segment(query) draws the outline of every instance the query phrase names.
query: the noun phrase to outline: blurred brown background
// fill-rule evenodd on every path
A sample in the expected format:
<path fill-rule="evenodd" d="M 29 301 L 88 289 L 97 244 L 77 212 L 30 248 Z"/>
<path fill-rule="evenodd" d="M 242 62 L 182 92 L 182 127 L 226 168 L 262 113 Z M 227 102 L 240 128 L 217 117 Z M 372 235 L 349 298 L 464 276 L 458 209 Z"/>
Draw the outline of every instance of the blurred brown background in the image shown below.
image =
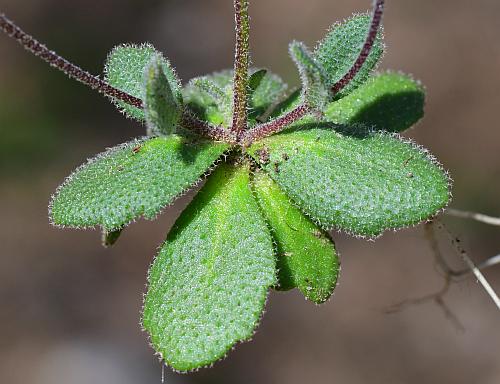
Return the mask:
<path fill-rule="evenodd" d="M 166 211 L 157 222 L 141 221 L 130 227 L 112 250 L 101 249 L 98 231 L 62 231 L 49 226 L 46 207 L 51 194 L 69 173 L 91 155 L 144 133 L 143 127 L 122 117 L 107 100 L 64 76 L 22 50 L 15 42 L 0 34 L 0 382 L 5 384 L 160 383 L 161 368 L 138 324 L 148 265 L 186 199 Z M 252 342 L 240 345 L 212 369 L 188 375 L 166 372 L 166 383 L 479 383 L 500 383 L 500 332 L 498 311 L 471 276 L 454 285 L 446 301 L 466 329 L 461 333 L 433 303 L 411 307 L 397 314 L 384 314 L 384 309 L 398 301 L 434 292 L 442 286 L 421 227 L 386 234 L 374 243 L 334 234 L 344 263 L 340 283 L 332 300 L 320 307 L 307 302 L 297 293 L 271 293 L 263 321 Z M 496 0 L 388 0 L 385 25 L 388 50 L 382 66 L 411 73 L 426 85 L 428 93 L 427 117 L 409 135 L 436 154 L 455 179 L 453 206 L 500 216 L 500 127 L 498 116 L 500 105 L 500 2 Z M 0 9 L 54 50 L 94 73 L 100 73 L 108 50 L 118 43 L 150 41 L 170 58 L 183 79 L 232 66 L 233 21 L 231 0 L 74 0 L 1 0 Z M 255 0 L 251 3 L 253 59 L 255 66 L 267 66 L 295 85 L 298 78 L 287 54 L 287 43 L 295 37 L 313 46 L 331 23 L 368 8 L 369 0 L 332 1 L 322 0 Z M 445 217 L 450 228 L 461 236 L 473 260 L 480 261 L 500 252 L 500 228 Z M 500 267 L 485 272 L 495 289 L 500 292 Z M 452 264 L 461 266 L 446 238 L 442 243 Z"/>

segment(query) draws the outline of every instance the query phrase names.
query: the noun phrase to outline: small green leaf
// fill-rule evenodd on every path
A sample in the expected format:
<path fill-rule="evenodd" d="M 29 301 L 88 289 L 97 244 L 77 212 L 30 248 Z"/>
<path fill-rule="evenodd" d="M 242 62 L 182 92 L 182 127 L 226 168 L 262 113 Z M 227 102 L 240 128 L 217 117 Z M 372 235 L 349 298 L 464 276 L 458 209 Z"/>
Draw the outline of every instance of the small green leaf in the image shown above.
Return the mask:
<path fill-rule="evenodd" d="M 297 208 L 291 204 L 288 197 L 268 175 L 261 171 L 255 173 L 253 180 L 254 191 L 264 216 L 270 226 L 277 250 L 278 289 L 287 290 L 297 287 L 307 299 L 319 304 L 325 301 L 331 296 L 337 281 L 340 266 L 334 243 L 326 233 L 320 229 Z"/>
<path fill-rule="evenodd" d="M 249 78 L 248 84 L 249 92 L 250 95 L 257 89 L 266 75 L 268 70 L 264 69 L 259 69 L 261 70 L 256 70 Z"/>
<path fill-rule="evenodd" d="M 233 97 L 232 80 L 233 70 L 225 70 L 191 81 L 183 91 L 184 99 L 189 108 L 201 119 L 216 125 L 230 126 L 232 122 L 232 101 Z M 251 125 L 255 124 L 256 119 L 265 114 L 267 110 L 281 99 L 287 88 L 287 86 L 279 76 L 266 71 L 265 75 L 259 80 L 257 86 L 249 96 L 249 119 Z M 262 76 L 263 70 L 251 69 L 251 79 L 254 74 L 259 74 L 252 81 L 256 86 L 258 77 Z M 218 90 L 223 92 L 221 95 Z M 216 85 L 215 89 L 212 85 Z"/>
<path fill-rule="evenodd" d="M 112 247 L 118 240 L 121 235 L 123 231 L 123 227 L 119 229 L 110 231 L 104 230 L 102 232 L 102 245 L 106 248 Z"/>
<path fill-rule="evenodd" d="M 192 140 L 176 135 L 165 137 L 137 140 L 111 149 L 91 160 L 73 173 L 58 190 L 51 204 L 51 216 L 54 224 L 75 227 L 90 227 L 99 225 L 109 231 L 120 228 L 142 215 L 150 219 L 154 218 L 160 210 L 169 204 L 180 194 L 195 183 L 212 165 L 228 147 L 226 144 Z"/>
<path fill-rule="evenodd" d="M 306 104 L 310 107 L 317 110 L 322 111 L 329 100 L 330 95 L 330 91 L 325 82 L 326 77 L 323 69 L 314 59 L 305 44 L 295 41 L 290 44 L 289 49 L 290 54 L 298 69 L 301 78 L 303 98 Z"/>
<path fill-rule="evenodd" d="M 149 136 L 168 135 L 174 133 L 182 113 L 181 109 L 176 98 L 173 93 L 168 80 L 164 73 L 161 56 L 155 55 L 147 66 L 144 75 L 144 109 Z"/>
<path fill-rule="evenodd" d="M 249 104 L 250 111 L 249 112 L 249 118 L 252 124 L 262 115 L 264 115 L 268 109 L 281 100 L 287 88 L 287 84 L 278 76 L 268 71 L 262 79 L 259 84 L 252 93 Z"/>
<path fill-rule="evenodd" d="M 248 165 L 236 166 L 222 163 L 216 170 L 189 206 L 180 216 L 166 240 L 149 273 L 149 286 L 144 305 L 143 324 L 150 335 L 152 344 L 168 365 L 179 371 L 187 371 L 208 365 L 223 357 L 236 342 L 250 339 L 261 316 L 269 288 L 275 284 L 275 262 L 271 237 L 250 189 Z"/>
<path fill-rule="evenodd" d="M 319 44 L 315 51 L 315 57 L 317 61 L 325 70 L 327 77 L 327 85 L 331 87 L 334 84 L 344 76 L 355 62 L 364 44 L 371 22 L 371 16 L 367 14 L 356 15 L 342 23 L 334 24 L 327 35 Z M 341 98 L 347 95 L 366 81 L 382 56 L 384 48 L 382 38 L 382 32 L 379 32 L 374 45 L 366 61 L 359 72 L 355 77 L 339 94 L 335 95 L 335 99 Z"/>
<path fill-rule="evenodd" d="M 270 118 L 276 118 L 283 115 L 297 107 L 301 104 L 302 98 L 302 92 L 301 88 L 295 90 L 276 106 L 271 113 Z"/>
<path fill-rule="evenodd" d="M 191 80 L 183 90 L 183 95 L 185 102 L 189 109 L 195 113 L 197 117 L 214 125 L 219 126 L 229 127 L 232 121 L 232 70 L 224 70 L 226 71 L 217 72 L 210 75 L 199 77 Z"/>
<path fill-rule="evenodd" d="M 378 130 L 385 130 L 391 132 L 400 132 L 410 127 L 423 117 L 424 112 L 425 96 L 424 89 L 420 84 L 404 74 L 387 72 L 376 76 L 347 96 L 330 104 L 325 111 L 325 115 L 328 121 L 340 124 L 362 124 Z"/>
<path fill-rule="evenodd" d="M 143 98 L 143 82 L 145 69 L 154 55 L 160 55 L 151 44 L 143 44 L 141 45 L 121 45 L 114 48 L 108 56 L 105 68 L 105 79 L 111 85 L 129 94 L 138 98 Z M 181 84 L 169 62 L 162 57 L 163 70 L 168 80 L 174 95 L 175 95 L 179 104 L 182 104 Z M 144 110 L 129 105 L 121 101 L 116 101 L 117 106 L 129 117 L 142 121 L 145 121 Z"/>
<path fill-rule="evenodd" d="M 427 219 L 447 205 L 449 199 L 448 177 L 434 158 L 425 151 L 408 142 L 404 142 L 389 134 L 377 133 L 367 134 L 363 137 L 346 136 L 334 131 L 335 124 L 312 122 L 264 139 L 251 147 L 248 152 L 269 172 L 271 176 L 302 210 L 325 228 L 336 228 L 362 236 L 375 236 L 387 229 L 394 229 L 415 224 Z M 258 155 L 264 150 L 268 155 L 264 158 Z"/>

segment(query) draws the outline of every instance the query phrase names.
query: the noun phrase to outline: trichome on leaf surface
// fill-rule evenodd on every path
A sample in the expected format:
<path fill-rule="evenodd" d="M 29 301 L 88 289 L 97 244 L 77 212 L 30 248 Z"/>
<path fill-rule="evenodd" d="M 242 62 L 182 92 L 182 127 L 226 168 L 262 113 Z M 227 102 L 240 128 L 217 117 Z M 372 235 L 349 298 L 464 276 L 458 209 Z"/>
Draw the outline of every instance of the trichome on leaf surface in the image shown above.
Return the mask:
<path fill-rule="evenodd" d="M 424 149 L 397 135 L 423 117 L 424 91 L 420 84 L 402 73 L 388 72 L 372 74 L 384 51 L 381 23 L 384 0 L 375 0 L 372 14 L 359 14 L 332 26 L 325 38 L 313 50 L 294 40 L 288 50 L 299 71 L 302 88 L 290 93 L 281 78 L 263 69 L 249 67 L 249 21 L 247 0 L 234 0 L 236 19 L 236 51 L 234 68 L 193 79 L 183 86 L 169 61 L 149 44 L 117 46 L 109 55 L 103 81 L 54 54 L 1 14 L 0 27 L 30 51 L 72 77 L 109 96 L 125 115 L 147 125 L 147 135 L 106 151 L 76 170 L 58 189 L 50 205 L 50 218 L 56 226 L 84 228 L 101 226 L 105 245 L 112 245 L 126 226 L 140 217 L 151 219 L 204 177 L 208 180 L 177 220 L 150 269 L 142 319 L 154 348 L 169 367 L 183 372 L 209 365 L 224 356 L 236 342 L 250 339 L 260 319 L 269 289 L 288 290 L 297 287 L 307 299 L 319 304 L 329 299 L 335 287 L 340 267 L 335 244 L 326 230 L 335 229 L 371 239 L 388 229 L 396 229 L 426 221 L 447 205 L 450 197 L 449 178 L 437 161 Z"/>

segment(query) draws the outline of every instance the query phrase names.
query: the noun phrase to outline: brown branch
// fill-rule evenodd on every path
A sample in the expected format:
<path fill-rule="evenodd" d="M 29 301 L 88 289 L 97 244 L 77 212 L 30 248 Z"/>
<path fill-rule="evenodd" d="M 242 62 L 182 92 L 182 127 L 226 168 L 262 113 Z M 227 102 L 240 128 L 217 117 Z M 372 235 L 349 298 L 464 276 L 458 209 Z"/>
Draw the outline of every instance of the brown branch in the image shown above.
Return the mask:
<path fill-rule="evenodd" d="M 10 37 L 15 39 L 27 50 L 43 60 L 52 66 L 58 69 L 70 77 L 96 90 L 101 93 L 122 101 L 138 108 L 142 108 L 142 100 L 111 86 L 107 83 L 99 78 L 91 74 L 60 56 L 56 52 L 52 51 L 22 30 L 13 22 L 7 18 L 4 14 L 0 14 L 0 29 L 6 33 Z"/>

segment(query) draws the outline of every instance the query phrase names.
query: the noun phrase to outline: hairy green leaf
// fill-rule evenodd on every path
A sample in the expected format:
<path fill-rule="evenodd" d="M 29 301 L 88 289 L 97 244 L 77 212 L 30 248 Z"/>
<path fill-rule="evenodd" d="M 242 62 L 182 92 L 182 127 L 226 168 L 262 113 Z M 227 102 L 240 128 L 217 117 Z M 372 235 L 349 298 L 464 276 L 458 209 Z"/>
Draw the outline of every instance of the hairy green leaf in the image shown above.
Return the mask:
<path fill-rule="evenodd" d="M 371 21 L 371 16 L 367 14 L 356 15 L 342 23 L 338 23 L 333 25 L 330 31 L 326 36 L 319 44 L 315 51 L 315 57 L 317 61 L 325 70 L 327 77 L 327 85 L 332 86 L 346 74 L 356 60 L 364 44 L 369 28 Z M 379 32 L 374 45 L 366 61 L 359 72 L 351 82 L 341 91 L 335 96 L 335 100 L 341 98 L 347 95 L 366 81 L 382 56 L 384 48 L 382 38 L 382 32 Z"/>
<path fill-rule="evenodd" d="M 301 88 L 296 89 L 289 95 L 283 100 L 275 106 L 270 115 L 270 119 L 276 118 L 283 115 L 297 107 L 301 104 L 302 98 L 302 92 Z"/>
<path fill-rule="evenodd" d="M 247 166 L 235 166 L 223 163 L 219 166 L 193 201 L 181 215 L 166 240 L 149 273 L 149 286 L 144 305 L 143 324 L 151 336 L 151 343 L 169 366 L 181 371 L 185 371 L 208 365 L 223 357 L 236 342 L 250 339 L 262 313 L 268 290 L 276 281 L 272 241 L 264 220 L 260 215 L 249 185 L 249 170 Z"/>
<path fill-rule="evenodd" d="M 200 119 L 208 121 L 216 125 L 230 126 L 232 122 L 232 80 L 233 70 L 226 70 L 192 80 L 185 88 L 183 92 L 185 102 L 188 106 Z M 256 119 L 265 114 L 268 109 L 282 98 L 287 86 L 279 76 L 263 70 L 252 69 L 250 72 L 252 74 L 250 80 L 255 88 L 250 89 L 249 105 L 249 115 L 250 125 L 255 124 Z"/>
<path fill-rule="evenodd" d="M 326 77 L 323 68 L 315 61 L 305 44 L 294 40 L 289 47 L 289 52 L 292 59 L 295 63 L 298 69 L 301 78 L 303 98 L 305 102 L 309 107 L 322 111 L 329 99 L 330 91 L 325 82 Z"/>
<path fill-rule="evenodd" d="M 249 94 L 252 94 L 259 86 L 266 75 L 268 70 L 264 69 L 254 71 L 249 78 L 248 85 L 249 90 Z"/>
<path fill-rule="evenodd" d="M 100 225 L 109 231 L 120 228 L 142 215 L 152 219 L 164 207 L 169 204 L 180 194 L 196 182 L 205 173 L 227 148 L 226 144 L 192 140 L 176 135 L 166 137 L 138 140 L 113 148 L 91 160 L 73 173 L 58 190 L 51 204 L 51 216 L 54 224 L 75 227 L 89 227 Z"/>
<path fill-rule="evenodd" d="M 394 229 L 418 223 L 430 217 L 447 204 L 449 199 L 448 178 L 444 171 L 428 153 L 412 144 L 399 140 L 390 134 L 374 133 L 361 136 L 344 136 L 332 129 L 336 127 L 332 124 L 312 122 L 265 139 L 251 146 L 249 153 L 256 158 L 272 177 L 303 211 L 325 228 L 333 227 L 363 236 L 375 236 L 387 229 Z M 263 150 L 268 154 L 262 157 Z"/>
<path fill-rule="evenodd" d="M 168 80 L 163 71 L 162 60 L 160 56 L 155 55 L 147 66 L 144 75 L 144 109 L 148 131 L 148 135 L 152 136 L 167 135 L 174 133 L 182 113 L 181 109 L 176 98 L 173 93 Z"/>
<path fill-rule="evenodd" d="M 138 98 L 143 99 L 144 93 L 143 88 L 145 68 L 150 62 L 154 55 L 160 55 L 151 44 L 143 44 L 141 45 L 121 45 L 114 48 L 108 56 L 105 68 L 105 79 L 111 85 L 129 94 Z M 168 79 L 171 89 L 179 104 L 182 104 L 181 86 L 178 78 L 170 64 L 166 59 L 161 56 L 164 73 Z M 117 106 L 129 117 L 142 121 L 145 121 L 144 111 L 121 101 L 116 101 Z"/>
<path fill-rule="evenodd" d="M 385 130 L 391 132 L 400 132 L 410 127 L 424 116 L 425 93 L 423 88 L 420 84 L 404 74 L 387 72 L 376 76 L 344 98 L 332 103 L 326 108 L 325 115 L 328 121 L 340 124 L 362 124 L 378 130 Z"/>
<path fill-rule="evenodd" d="M 320 229 L 297 208 L 291 204 L 288 197 L 268 175 L 261 171 L 254 174 L 253 187 L 264 216 L 269 224 L 277 248 L 278 289 L 286 290 L 297 288 L 303 293 L 306 298 L 316 303 L 322 303 L 330 297 L 336 285 L 340 266 L 334 243 L 326 233 Z"/>
<path fill-rule="evenodd" d="M 249 115 L 250 123 L 252 124 L 263 115 L 265 114 L 267 110 L 281 99 L 287 88 L 287 86 L 280 77 L 268 71 L 263 77 L 251 95 L 249 105 Z M 253 70 L 253 74 L 259 71 Z"/>

